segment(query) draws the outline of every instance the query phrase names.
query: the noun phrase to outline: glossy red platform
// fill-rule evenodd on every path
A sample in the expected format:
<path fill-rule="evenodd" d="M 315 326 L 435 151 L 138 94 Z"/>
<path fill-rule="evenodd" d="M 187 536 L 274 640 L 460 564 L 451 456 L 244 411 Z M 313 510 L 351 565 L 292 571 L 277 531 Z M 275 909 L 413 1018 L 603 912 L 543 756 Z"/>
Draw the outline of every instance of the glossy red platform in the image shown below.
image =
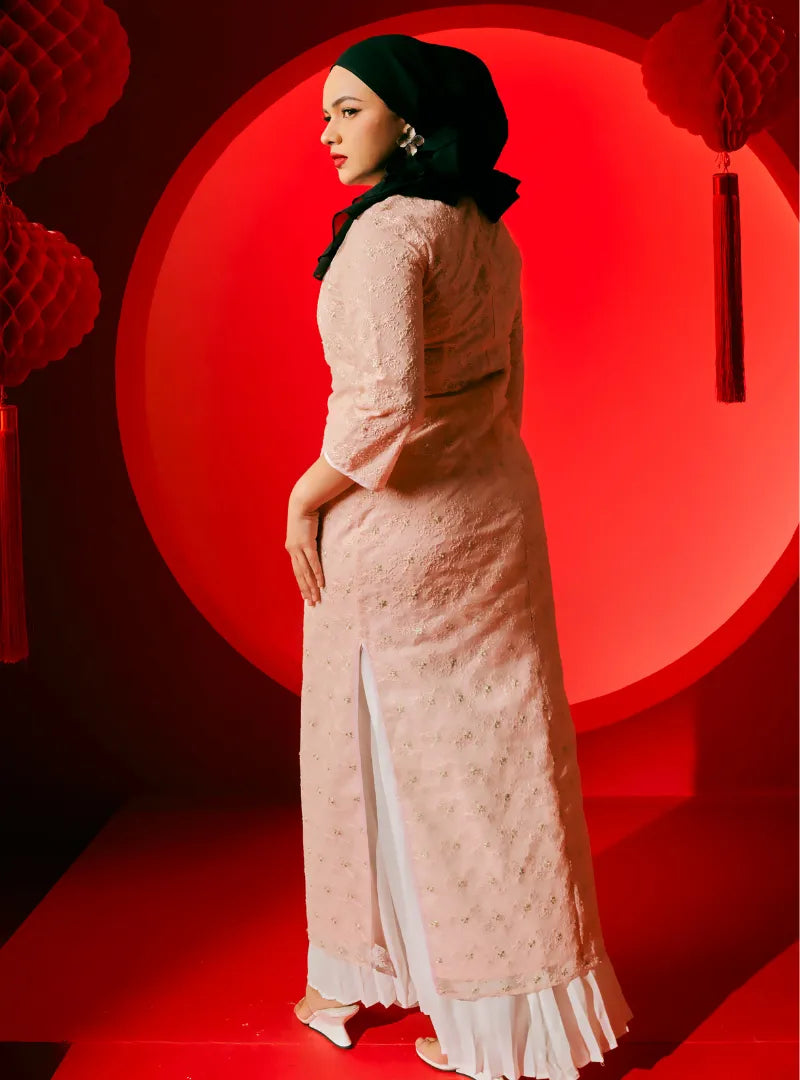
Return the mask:
<path fill-rule="evenodd" d="M 0 950 L 0 1042 L 70 1044 L 54 1080 L 252 1080 L 325 1076 L 396 1080 L 435 1075 L 413 1052 L 417 1035 L 434 1033 L 425 1014 L 377 1005 L 363 1011 L 347 1026 L 355 1045 L 343 1051 L 296 1021 L 291 1007 L 304 994 L 306 946 L 300 808 L 191 806 L 152 799 L 130 803 L 100 832 Z M 586 798 L 606 942 L 634 1016 L 628 1032 L 604 1062 L 580 1069 L 583 1077 L 737 1078 L 787 1080 L 797 1077 L 797 806 L 791 795 L 738 798 Z"/>

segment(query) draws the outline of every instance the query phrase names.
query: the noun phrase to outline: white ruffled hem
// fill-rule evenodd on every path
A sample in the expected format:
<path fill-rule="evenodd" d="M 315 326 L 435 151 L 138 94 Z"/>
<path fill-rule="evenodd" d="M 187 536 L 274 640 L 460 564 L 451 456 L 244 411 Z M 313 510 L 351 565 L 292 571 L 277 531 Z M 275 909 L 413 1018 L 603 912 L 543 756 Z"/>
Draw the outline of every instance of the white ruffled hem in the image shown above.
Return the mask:
<path fill-rule="evenodd" d="M 629 1030 L 627 1022 L 634 1015 L 625 1000 L 610 961 L 606 960 L 583 976 L 530 994 L 489 997 L 471 1001 L 442 997 L 436 1012 L 435 1028 L 442 1050 L 450 1062 L 481 1080 L 491 1080 L 502 1075 L 514 1080 L 522 1076 L 553 1080 L 577 1080 L 578 1069 L 593 1061 L 602 1062 L 604 1054 L 618 1045 L 617 1039 Z M 324 996 L 347 1004 L 359 1002 L 366 1006 L 396 1004 L 407 1009 L 420 1004 L 411 978 L 394 977 L 332 956 L 312 944 L 309 948 L 309 983 Z"/>
<path fill-rule="evenodd" d="M 603 1061 L 604 1052 L 616 1047 L 633 1014 L 624 997 L 610 960 L 606 957 L 589 972 L 561 984 L 526 994 L 513 994 L 466 1000 L 441 995 L 435 991 L 423 925 L 406 848 L 388 741 L 383 728 L 374 679 L 366 648 L 362 648 L 360 708 L 363 767 L 373 769 L 376 804 L 369 797 L 371 786 L 366 784 L 368 811 L 377 824 L 376 867 L 379 910 L 388 952 L 397 974 L 393 976 L 335 957 L 310 942 L 308 953 L 308 982 L 325 997 L 347 1003 L 417 1006 L 431 1018 L 442 1051 L 450 1066 L 479 1080 L 534 1078 L 538 1080 L 578 1080 L 578 1069 L 593 1061 Z"/>

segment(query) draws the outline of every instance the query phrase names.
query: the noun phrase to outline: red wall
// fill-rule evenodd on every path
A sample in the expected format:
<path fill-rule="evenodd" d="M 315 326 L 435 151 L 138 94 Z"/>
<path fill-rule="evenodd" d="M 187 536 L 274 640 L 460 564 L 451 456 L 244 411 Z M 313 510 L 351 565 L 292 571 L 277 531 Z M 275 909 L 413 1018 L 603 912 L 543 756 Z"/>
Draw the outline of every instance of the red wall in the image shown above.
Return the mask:
<path fill-rule="evenodd" d="M 0 790 L 10 806 L 62 805 L 118 798 L 144 788 L 209 795 L 232 792 L 270 799 L 296 799 L 299 700 L 236 654 L 194 609 L 163 563 L 142 521 L 124 467 L 117 428 L 114 383 L 115 335 L 124 286 L 141 232 L 166 183 L 189 149 L 227 106 L 296 52 L 346 29 L 340 7 L 287 5 L 282 10 L 231 0 L 223 8 L 178 0 L 113 2 L 130 37 L 133 68 L 122 99 L 84 139 L 43 162 L 34 175 L 11 186 L 10 195 L 29 218 L 61 231 L 94 261 L 104 299 L 95 329 L 76 350 L 8 395 L 20 408 L 24 549 L 32 656 L 18 665 L 0 665 L 0 705 L 4 750 L 0 764 Z M 797 733 L 798 593 L 796 585 L 759 630 L 717 669 L 674 698 L 623 722 L 580 737 L 581 766 L 586 793 L 681 793 L 796 787 Z M 619 0 L 605 5 L 606 20 L 647 37 L 684 4 Z M 796 106 L 771 132 L 796 165 L 798 116 Z M 346 7 L 347 25 L 355 26 L 391 11 L 355 0 Z M 787 25 L 797 27 L 797 7 L 781 0 L 769 6 Z M 599 19 L 603 13 L 583 0 L 570 9 Z"/>

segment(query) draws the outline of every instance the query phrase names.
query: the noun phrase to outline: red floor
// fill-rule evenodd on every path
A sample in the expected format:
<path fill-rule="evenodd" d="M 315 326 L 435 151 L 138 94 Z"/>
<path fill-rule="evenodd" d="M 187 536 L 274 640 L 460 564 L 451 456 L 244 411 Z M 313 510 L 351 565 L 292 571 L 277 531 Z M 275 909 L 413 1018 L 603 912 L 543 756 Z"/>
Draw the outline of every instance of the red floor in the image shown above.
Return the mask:
<path fill-rule="evenodd" d="M 414 1055 L 414 1038 L 433 1031 L 423 1013 L 373 1006 L 347 1025 L 355 1046 L 343 1051 L 296 1021 L 291 1007 L 304 994 L 306 948 L 300 811 L 267 808 L 191 807 L 139 801 L 115 816 L 44 898 L 0 951 L 0 1042 L 72 1044 L 54 1074 L 55 1080 L 245 1080 L 291 1077 L 422 1078 L 438 1075 Z M 581 1078 L 641 1077 L 772 1080 L 798 1078 L 797 849 L 797 807 L 792 799 L 586 799 L 606 942 L 635 1017 L 617 1049 L 581 1071 Z"/>

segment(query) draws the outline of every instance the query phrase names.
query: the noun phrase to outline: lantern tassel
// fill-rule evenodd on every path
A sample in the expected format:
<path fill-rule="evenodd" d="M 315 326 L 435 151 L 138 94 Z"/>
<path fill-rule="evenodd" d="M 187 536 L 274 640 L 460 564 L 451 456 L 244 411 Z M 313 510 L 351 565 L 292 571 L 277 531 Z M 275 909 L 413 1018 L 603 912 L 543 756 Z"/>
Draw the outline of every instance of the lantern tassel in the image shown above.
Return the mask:
<path fill-rule="evenodd" d="M 716 395 L 718 402 L 743 402 L 745 398 L 744 341 L 742 298 L 740 225 L 738 174 L 726 172 L 713 174 L 713 213 L 716 335 Z"/>
<path fill-rule="evenodd" d="M 5 404 L 4 387 L 0 386 L 0 662 L 11 663 L 24 659 L 29 655 L 25 608 L 22 549 L 21 496 L 19 458 L 18 420 L 17 406 Z"/>

